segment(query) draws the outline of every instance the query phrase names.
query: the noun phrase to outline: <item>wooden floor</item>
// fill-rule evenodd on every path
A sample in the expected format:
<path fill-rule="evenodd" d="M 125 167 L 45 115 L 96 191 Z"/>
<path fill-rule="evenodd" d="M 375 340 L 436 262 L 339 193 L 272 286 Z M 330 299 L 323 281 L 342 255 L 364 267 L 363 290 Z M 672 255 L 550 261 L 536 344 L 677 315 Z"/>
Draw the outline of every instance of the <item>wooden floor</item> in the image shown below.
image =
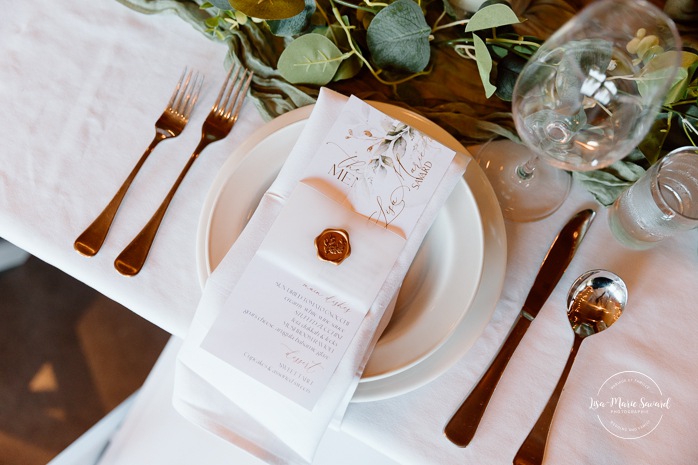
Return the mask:
<path fill-rule="evenodd" d="M 0 273 L 0 465 L 44 465 L 133 392 L 142 384 L 169 337 L 167 333 L 64 273 L 32 257 L 22 266 Z"/>

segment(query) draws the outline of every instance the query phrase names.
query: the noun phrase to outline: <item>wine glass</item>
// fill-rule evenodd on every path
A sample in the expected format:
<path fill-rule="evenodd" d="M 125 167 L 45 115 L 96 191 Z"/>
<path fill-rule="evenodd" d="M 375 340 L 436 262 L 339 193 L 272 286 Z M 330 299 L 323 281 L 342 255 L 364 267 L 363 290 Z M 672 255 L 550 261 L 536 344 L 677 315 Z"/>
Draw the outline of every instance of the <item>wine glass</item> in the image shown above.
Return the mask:
<path fill-rule="evenodd" d="M 590 4 L 545 41 L 523 68 L 517 80 L 512 97 L 512 111 L 517 131 L 524 145 L 498 141 L 485 144 L 476 156 L 496 191 L 505 218 L 514 221 L 534 221 L 547 217 L 559 207 L 569 193 L 571 182 L 570 174 L 564 170 L 588 171 L 605 167 L 629 154 L 647 134 L 667 93 L 673 84 L 675 74 L 681 63 L 681 42 L 674 23 L 663 12 L 644 0 L 602 0 Z"/>

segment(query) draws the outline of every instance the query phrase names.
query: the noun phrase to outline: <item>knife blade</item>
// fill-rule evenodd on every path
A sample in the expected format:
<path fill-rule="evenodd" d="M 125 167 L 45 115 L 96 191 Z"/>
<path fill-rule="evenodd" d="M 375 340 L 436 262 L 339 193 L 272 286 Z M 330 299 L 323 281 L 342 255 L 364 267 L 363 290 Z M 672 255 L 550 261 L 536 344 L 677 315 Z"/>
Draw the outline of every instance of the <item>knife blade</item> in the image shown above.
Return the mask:
<path fill-rule="evenodd" d="M 544 258 L 540 268 L 522 308 L 498 353 L 468 396 L 446 425 L 444 433 L 449 440 L 461 447 L 467 446 L 473 438 L 485 410 L 501 376 L 515 350 L 529 326 L 550 295 L 570 263 L 595 216 L 595 211 L 586 208 L 573 216 L 557 235 Z"/>

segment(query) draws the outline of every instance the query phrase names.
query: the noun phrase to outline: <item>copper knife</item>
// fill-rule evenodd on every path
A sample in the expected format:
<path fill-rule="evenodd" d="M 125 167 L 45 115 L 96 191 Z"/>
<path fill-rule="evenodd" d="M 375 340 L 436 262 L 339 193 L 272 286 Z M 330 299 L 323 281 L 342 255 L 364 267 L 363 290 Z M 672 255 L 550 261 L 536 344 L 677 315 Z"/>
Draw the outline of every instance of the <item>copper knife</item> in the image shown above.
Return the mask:
<path fill-rule="evenodd" d="M 507 364 L 530 324 L 550 295 L 576 252 L 595 215 L 594 210 L 586 209 L 578 213 L 569 220 L 554 240 L 543 261 L 522 309 L 517 317 L 513 326 L 498 353 L 479 381 L 445 427 L 444 433 L 448 439 L 458 446 L 465 447 L 471 442 L 490 399 Z"/>

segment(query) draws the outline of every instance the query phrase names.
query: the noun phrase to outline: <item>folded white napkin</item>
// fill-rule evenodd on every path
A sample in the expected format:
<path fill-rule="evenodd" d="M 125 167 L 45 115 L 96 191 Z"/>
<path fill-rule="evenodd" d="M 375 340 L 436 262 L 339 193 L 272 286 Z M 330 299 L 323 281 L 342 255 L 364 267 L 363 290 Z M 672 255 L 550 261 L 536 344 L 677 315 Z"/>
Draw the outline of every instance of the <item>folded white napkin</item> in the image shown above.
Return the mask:
<path fill-rule="evenodd" d="M 278 177 L 263 197 L 258 208 L 245 229 L 208 280 L 194 319 L 178 358 L 174 397 L 175 408 L 185 417 L 270 463 L 309 463 L 325 431 L 332 421 L 341 419 L 377 339 L 390 316 L 386 309 L 397 291 L 424 237 L 441 207 L 462 175 L 469 159 L 457 153 L 416 224 L 369 310 L 322 394 L 310 411 L 243 374 L 200 347 L 219 315 L 228 297 L 258 249 L 274 221 L 278 217 L 319 146 L 330 130 L 347 98 L 323 88 L 311 116 Z"/>

